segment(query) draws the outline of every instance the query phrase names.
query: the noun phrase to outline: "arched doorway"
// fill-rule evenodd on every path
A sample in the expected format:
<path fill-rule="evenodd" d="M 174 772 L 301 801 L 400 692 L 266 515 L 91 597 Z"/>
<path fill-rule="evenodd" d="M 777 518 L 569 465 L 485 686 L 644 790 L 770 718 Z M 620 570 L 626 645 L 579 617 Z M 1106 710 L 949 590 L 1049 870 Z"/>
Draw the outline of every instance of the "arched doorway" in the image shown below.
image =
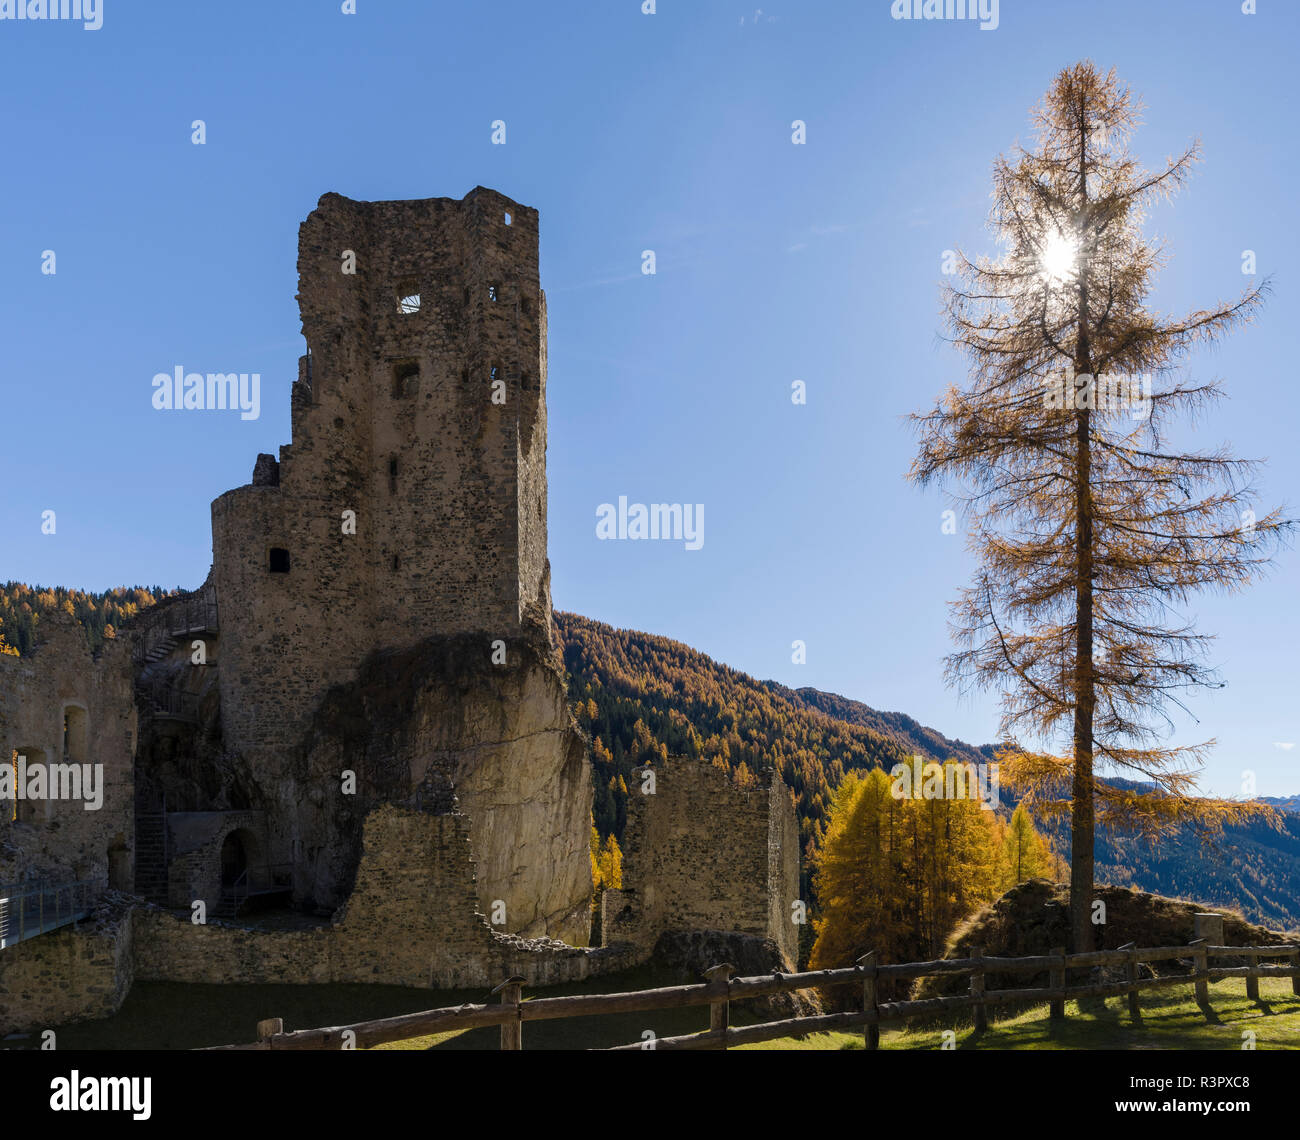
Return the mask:
<path fill-rule="evenodd" d="M 242 830 L 236 830 L 228 834 L 223 841 L 221 852 L 221 881 L 223 888 L 231 887 L 244 875 L 249 865 L 249 853 Z"/>

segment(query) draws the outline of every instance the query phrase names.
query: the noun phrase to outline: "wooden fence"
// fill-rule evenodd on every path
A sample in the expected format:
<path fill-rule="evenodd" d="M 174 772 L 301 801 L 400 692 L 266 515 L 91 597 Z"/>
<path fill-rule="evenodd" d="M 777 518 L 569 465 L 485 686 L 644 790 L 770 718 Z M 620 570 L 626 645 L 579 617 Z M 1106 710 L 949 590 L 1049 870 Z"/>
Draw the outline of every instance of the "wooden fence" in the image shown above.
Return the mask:
<path fill-rule="evenodd" d="M 1130 944 L 1115 950 L 1068 954 L 1062 948 L 1045 955 L 1012 958 L 984 957 L 981 948 L 973 947 L 968 958 L 888 965 L 877 964 L 874 952 L 866 954 L 852 968 L 737 978 L 731 965 L 717 965 L 706 971 L 703 983 L 619 993 L 521 999 L 524 979 L 512 976 L 494 989 L 500 1004 L 467 1004 L 335 1027 L 283 1032 L 283 1019 L 273 1018 L 258 1023 L 256 1044 L 219 1047 L 228 1050 L 318 1050 L 361 1048 L 454 1030 L 499 1026 L 501 1049 L 521 1049 L 524 1022 L 710 1006 L 710 1029 L 689 1035 L 652 1039 L 615 1047 L 619 1050 L 718 1049 L 799 1035 L 863 1027 L 866 1048 L 878 1049 L 880 1023 L 970 1009 L 976 1031 L 987 1028 L 987 1008 L 1000 1005 L 1049 1002 L 1051 1020 L 1063 1020 L 1068 998 L 1127 996 L 1130 1016 L 1140 1022 L 1140 991 L 1192 983 L 1199 1005 L 1210 1016 L 1208 983 L 1227 978 L 1246 977 L 1248 998 L 1259 1001 L 1259 977 L 1290 977 L 1293 993 L 1300 997 L 1300 944 L 1240 947 L 1211 945 L 1200 938 L 1189 945 L 1142 949 Z M 794 1018 L 739 1027 L 729 1025 L 730 1003 L 764 996 L 845 986 L 862 987 L 862 1010 Z M 876 1000 L 879 981 L 950 975 L 969 975 L 968 993 L 883 1003 Z M 988 990 L 985 984 L 988 974 L 1043 973 L 1050 975 L 1048 987 Z M 1099 966 L 1125 967 L 1124 981 L 1067 985 L 1068 971 Z M 1193 972 L 1141 979 L 1140 964 L 1191 959 Z M 1247 965 L 1210 968 L 1211 958 L 1247 958 Z M 1266 958 L 1287 958 L 1290 965 L 1260 965 Z"/>

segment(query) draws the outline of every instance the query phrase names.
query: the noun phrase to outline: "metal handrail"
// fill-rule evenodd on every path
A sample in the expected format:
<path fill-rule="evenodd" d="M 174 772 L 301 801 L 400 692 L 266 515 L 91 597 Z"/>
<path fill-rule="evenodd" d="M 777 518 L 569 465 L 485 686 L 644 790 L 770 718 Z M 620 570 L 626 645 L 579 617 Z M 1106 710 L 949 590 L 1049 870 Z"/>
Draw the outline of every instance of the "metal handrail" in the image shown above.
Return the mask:
<path fill-rule="evenodd" d="M 254 890 L 275 889 L 281 887 L 290 888 L 292 883 L 276 883 L 276 873 L 286 870 L 292 871 L 294 863 L 279 863 L 277 864 L 264 864 L 247 867 L 230 886 L 222 888 L 223 897 L 228 895 L 235 914 L 238 914 L 239 908 L 251 897 Z M 250 877 L 253 872 L 266 872 L 267 887 L 253 887 Z M 243 891 L 241 895 L 240 889 L 242 885 Z"/>
<path fill-rule="evenodd" d="M 0 885 L 0 949 L 78 921 L 90 912 L 95 884 L 87 879 L 50 885 L 41 881 Z M 47 899 L 52 910 L 47 909 Z"/>
<path fill-rule="evenodd" d="M 137 663 L 142 663 L 154 649 L 189 633 L 219 630 L 219 612 L 215 588 L 209 586 L 186 595 L 177 595 L 159 604 L 155 613 L 142 619 L 134 655 Z"/>

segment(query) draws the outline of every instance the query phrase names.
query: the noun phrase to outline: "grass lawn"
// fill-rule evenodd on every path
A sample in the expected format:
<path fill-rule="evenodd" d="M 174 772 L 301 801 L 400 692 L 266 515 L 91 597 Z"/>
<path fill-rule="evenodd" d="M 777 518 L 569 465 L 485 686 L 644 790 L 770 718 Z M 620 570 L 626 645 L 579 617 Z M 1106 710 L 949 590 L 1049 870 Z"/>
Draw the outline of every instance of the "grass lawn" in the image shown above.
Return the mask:
<path fill-rule="evenodd" d="M 1071 1050 L 1101 1049 L 1120 1050 L 1241 1050 L 1245 1030 L 1254 1031 L 1256 1049 L 1300 1049 L 1300 996 L 1293 996 L 1290 979 L 1259 979 L 1261 1004 L 1247 1000 L 1244 979 L 1227 979 L 1210 985 L 1209 993 L 1214 1019 L 1209 1021 L 1196 1005 L 1191 985 L 1147 992 L 1141 996 L 1143 1020 L 1140 1027 L 1129 1020 L 1126 998 L 1109 998 L 1104 1013 L 1081 1013 L 1076 1002 L 1066 1002 L 1066 1021 L 1057 1028 L 1050 1025 L 1047 1005 L 1036 1007 L 1003 1021 L 992 1021 L 984 1035 L 975 1035 L 968 1018 L 955 1018 L 943 1025 L 909 1028 L 891 1024 L 881 1030 L 881 1049 L 933 1050 L 942 1047 L 944 1029 L 955 1032 L 957 1049 L 1005 1050 L 1022 1049 Z M 838 1032 L 815 1035 L 802 1042 L 788 1038 L 738 1049 L 863 1049 L 862 1033 Z"/>

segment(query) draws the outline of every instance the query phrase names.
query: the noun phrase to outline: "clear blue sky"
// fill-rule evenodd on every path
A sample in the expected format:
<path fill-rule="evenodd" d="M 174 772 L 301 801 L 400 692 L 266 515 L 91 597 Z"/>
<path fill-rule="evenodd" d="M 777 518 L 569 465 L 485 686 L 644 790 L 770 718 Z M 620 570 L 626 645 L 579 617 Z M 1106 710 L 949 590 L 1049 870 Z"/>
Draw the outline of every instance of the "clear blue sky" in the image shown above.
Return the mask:
<path fill-rule="evenodd" d="M 914 443 L 901 421 L 961 374 L 959 359 L 938 340 L 940 259 L 948 247 L 992 252 L 984 226 L 991 160 L 1027 133 L 1027 113 L 1058 69 L 1084 56 L 1118 70 L 1149 104 L 1136 150 L 1153 165 L 1199 134 L 1206 159 L 1189 191 L 1151 220 L 1174 254 L 1154 303 L 1167 312 L 1205 305 L 1242 289 L 1241 251 L 1252 248 L 1277 289 L 1260 322 L 1189 366 L 1193 375 L 1222 375 L 1233 398 L 1196 437 L 1268 459 L 1264 503 L 1300 503 L 1294 341 L 1298 314 L 1294 84 L 1300 5 L 1269 0 L 1244 16 L 1237 0 L 1001 0 L 998 26 L 891 20 L 889 0 L 764 0 L 660 0 L 652 17 L 634 0 L 511 2 L 360 0 L 351 16 L 334 0 L 199 4 L 106 0 L 102 30 L 52 22 L 0 22 L 0 147 L 6 176 L 0 202 L 0 377 L 6 430 L 0 456 L 0 577 L 97 589 L 119 584 L 198 585 L 210 565 L 209 501 L 249 479 L 255 455 L 289 442 L 289 388 L 303 347 L 294 297 L 297 226 L 325 190 L 363 199 L 456 196 L 482 183 L 540 210 L 550 325 L 550 548 L 555 606 L 678 639 L 755 676 L 838 691 L 978 743 L 995 738 L 996 699 L 960 697 L 941 684 L 948 602 L 970 575 L 960 538 L 940 534 L 941 499 L 904 482 Z M 1261 795 L 1299 792 L 1300 728 L 1294 691 L 1300 554 L 1284 554 L 1274 577 L 1242 596 L 1205 599 L 1193 608 L 1230 685 L 1191 697 L 1200 724 L 1181 725 L 1178 739 L 1220 738 L 1204 787 L 1233 795 L 1244 767 L 1257 771 Z M 151 377 L 180 363 L 196 370 L 261 372 L 262 418 L 153 411 Z M 596 507 L 618 499 L 705 504 L 705 545 L 596 541 Z M 790 404 L 792 380 L 807 381 L 807 407 Z M 42 510 L 57 510 L 57 535 L 40 534 Z M 807 145 L 791 145 L 792 120 L 807 121 Z M 640 274 L 643 249 L 656 250 L 657 275 Z M 191 121 L 206 121 L 207 145 L 191 145 Z M 507 121 L 507 145 L 490 144 L 494 119 Z M 792 640 L 807 642 L 807 665 L 791 664 Z M 44 249 L 57 252 L 57 275 L 41 275 Z"/>

